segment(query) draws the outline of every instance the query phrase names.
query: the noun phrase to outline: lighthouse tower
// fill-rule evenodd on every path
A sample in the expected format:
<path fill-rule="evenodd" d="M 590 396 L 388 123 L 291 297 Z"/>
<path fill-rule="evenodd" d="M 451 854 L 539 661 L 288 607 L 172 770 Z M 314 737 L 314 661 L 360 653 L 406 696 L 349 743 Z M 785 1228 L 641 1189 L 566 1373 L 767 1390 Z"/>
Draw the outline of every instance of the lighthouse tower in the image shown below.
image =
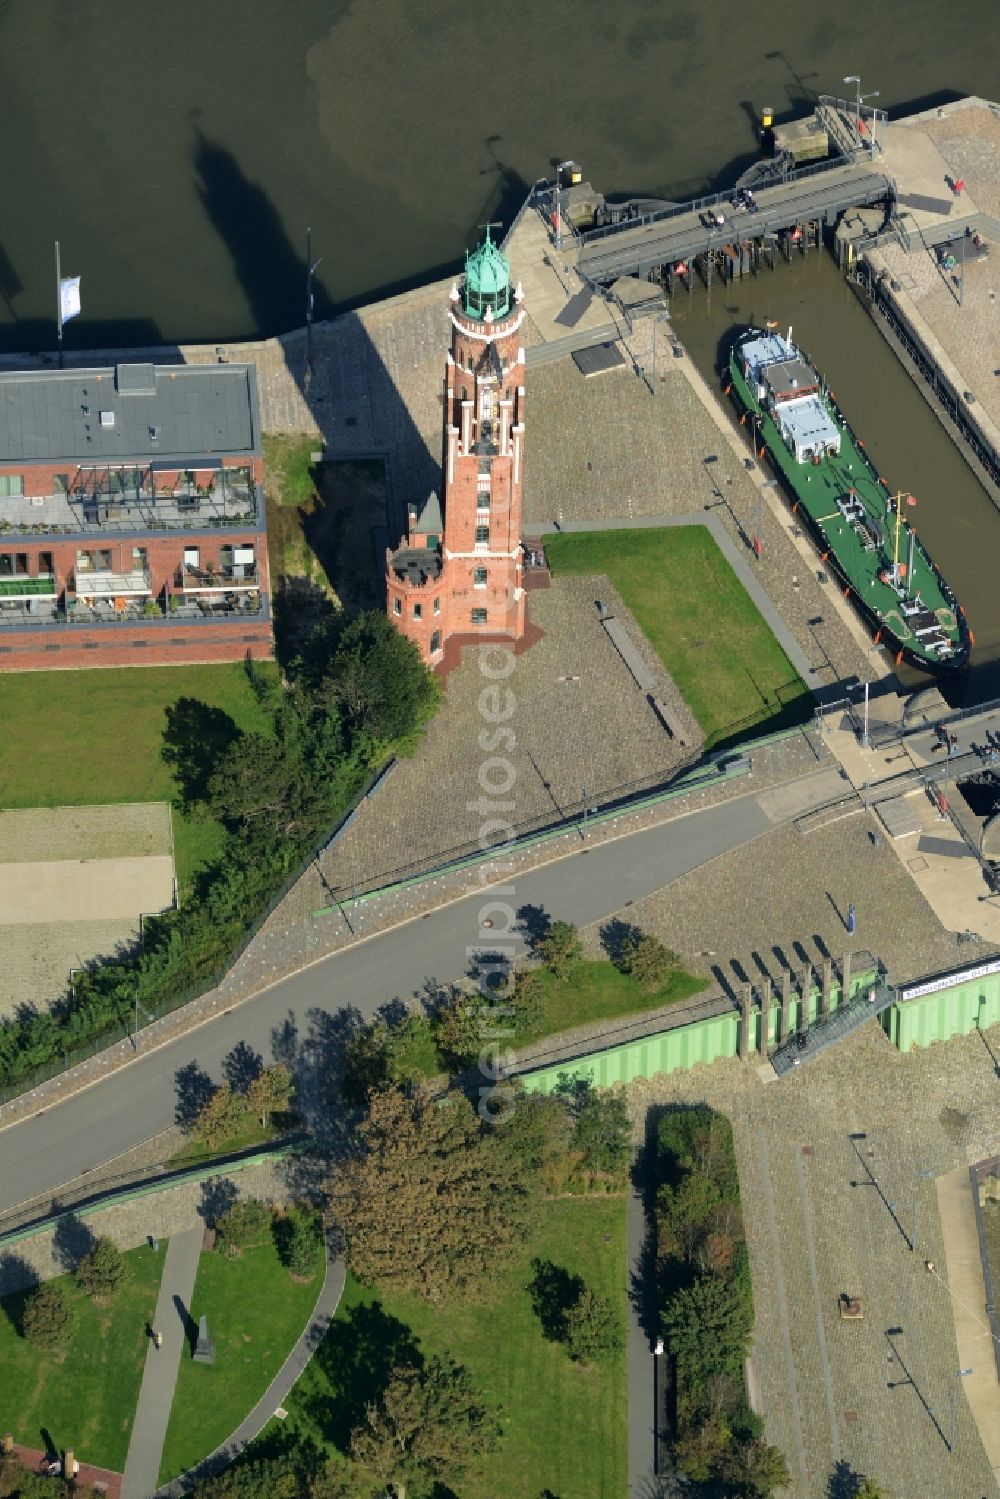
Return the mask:
<path fill-rule="evenodd" d="M 522 288 L 512 289 L 508 261 L 487 230 L 482 244 L 467 257 L 463 287 L 453 286 L 450 295 L 451 348 L 446 359 L 442 493 L 432 492 L 422 507 L 410 506 L 406 536 L 396 551 L 387 553 L 387 596 L 389 615 L 400 630 L 417 643 L 426 662 L 439 663 L 449 636 L 519 642 L 526 626 L 521 531 L 524 442 L 525 368 L 521 332 L 524 315 Z"/>

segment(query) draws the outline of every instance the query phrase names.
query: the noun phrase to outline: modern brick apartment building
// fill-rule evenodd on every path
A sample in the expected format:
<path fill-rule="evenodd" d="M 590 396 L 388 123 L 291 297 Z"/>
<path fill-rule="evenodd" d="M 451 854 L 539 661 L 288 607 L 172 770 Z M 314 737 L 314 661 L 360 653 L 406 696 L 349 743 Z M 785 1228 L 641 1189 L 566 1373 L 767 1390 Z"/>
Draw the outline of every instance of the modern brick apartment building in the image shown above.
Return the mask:
<path fill-rule="evenodd" d="M 169 366 L 121 364 L 114 368 L 0 372 L 0 670 L 154 664 L 267 657 L 272 654 L 261 440 L 255 370 L 243 365 Z"/>
<path fill-rule="evenodd" d="M 410 508 L 406 538 L 396 550 L 387 554 L 387 601 L 389 614 L 401 631 L 417 643 L 426 662 L 439 664 L 449 637 L 521 640 L 526 626 L 521 515 L 524 458 L 525 366 L 520 334 L 525 312 L 520 285 L 512 291 L 508 261 L 487 232 L 483 244 L 467 258 L 463 290 L 454 285 L 450 294 L 451 348 L 446 360 L 442 496 L 432 493 L 421 509 Z"/>

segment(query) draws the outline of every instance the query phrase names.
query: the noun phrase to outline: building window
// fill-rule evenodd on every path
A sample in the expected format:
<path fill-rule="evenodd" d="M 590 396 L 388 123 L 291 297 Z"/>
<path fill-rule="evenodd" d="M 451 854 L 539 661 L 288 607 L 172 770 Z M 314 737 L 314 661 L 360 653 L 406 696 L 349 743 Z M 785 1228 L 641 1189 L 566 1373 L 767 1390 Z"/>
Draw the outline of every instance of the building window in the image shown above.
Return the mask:
<path fill-rule="evenodd" d="M 487 585 L 487 569 L 483 567 L 479 567 L 474 570 L 474 586 L 477 588 L 485 588 Z"/>
<path fill-rule="evenodd" d="M 416 620 L 422 620 L 422 604 L 416 603 L 413 607 L 413 618 Z"/>
<path fill-rule="evenodd" d="M 491 470 L 491 458 L 487 456 L 485 457 L 480 457 L 478 461 L 478 475 L 489 477 Z"/>
<path fill-rule="evenodd" d="M 508 366 L 508 359 L 506 355 L 503 355 L 501 359 L 501 366 L 503 370 L 506 370 Z"/>
<path fill-rule="evenodd" d="M 19 496 L 23 495 L 23 476 L 19 474 L 0 474 L 0 498 Z"/>
<path fill-rule="evenodd" d="M 54 576 L 53 556 L 52 552 L 43 551 L 38 554 L 37 564 L 39 577 L 50 577 Z"/>
<path fill-rule="evenodd" d="M 185 546 L 183 556 L 183 564 L 184 568 L 196 571 L 200 570 L 200 548 L 196 546 Z"/>
<path fill-rule="evenodd" d="M 16 553 L 12 554 L 4 553 L 0 555 L 0 577 L 28 576 L 28 558 L 27 553 Z"/>
<path fill-rule="evenodd" d="M 477 525 L 475 531 L 475 540 L 476 544 L 489 544 L 489 525 Z"/>
<path fill-rule="evenodd" d="M 395 598 L 393 602 L 393 610 L 395 615 L 397 616 L 401 615 L 402 610 L 400 598 Z"/>
<path fill-rule="evenodd" d="M 440 599 L 439 597 L 434 599 L 433 604 L 433 612 L 435 615 L 439 615 L 441 611 Z"/>
<path fill-rule="evenodd" d="M 468 370 L 471 372 L 473 369 L 473 356 L 470 354 L 468 357 L 467 364 Z"/>
<path fill-rule="evenodd" d="M 135 572 L 147 572 L 148 556 L 146 547 L 137 546 L 132 548 L 132 570 Z"/>
<path fill-rule="evenodd" d="M 82 550 L 78 550 L 76 556 L 76 572 L 88 572 L 94 569 L 94 562 L 93 555 L 90 551 Z"/>
<path fill-rule="evenodd" d="M 53 476 L 54 492 L 57 494 L 67 494 L 69 490 L 69 475 L 64 473 L 58 473 Z"/>
<path fill-rule="evenodd" d="M 487 623 L 487 612 L 486 608 L 473 608 L 471 612 L 471 621 L 473 625 L 483 625 Z"/>
<path fill-rule="evenodd" d="M 439 652 L 441 648 L 441 634 L 440 630 L 435 630 L 432 635 L 430 642 L 430 653 L 435 654 Z"/>

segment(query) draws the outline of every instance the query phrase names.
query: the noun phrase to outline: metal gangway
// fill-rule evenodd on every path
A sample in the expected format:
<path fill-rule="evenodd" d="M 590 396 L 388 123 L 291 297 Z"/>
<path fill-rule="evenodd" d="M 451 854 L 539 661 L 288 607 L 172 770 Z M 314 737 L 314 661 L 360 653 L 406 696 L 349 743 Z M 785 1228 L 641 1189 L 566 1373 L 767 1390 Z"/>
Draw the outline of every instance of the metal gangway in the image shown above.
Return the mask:
<path fill-rule="evenodd" d="M 778 1077 L 784 1076 L 811 1060 L 871 1019 L 880 1015 L 899 1000 L 897 991 L 886 982 L 881 972 L 870 985 L 859 989 L 853 997 L 826 1015 L 817 1018 L 807 1029 L 797 1030 L 786 1038 L 771 1055 L 770 1060 Z"/>

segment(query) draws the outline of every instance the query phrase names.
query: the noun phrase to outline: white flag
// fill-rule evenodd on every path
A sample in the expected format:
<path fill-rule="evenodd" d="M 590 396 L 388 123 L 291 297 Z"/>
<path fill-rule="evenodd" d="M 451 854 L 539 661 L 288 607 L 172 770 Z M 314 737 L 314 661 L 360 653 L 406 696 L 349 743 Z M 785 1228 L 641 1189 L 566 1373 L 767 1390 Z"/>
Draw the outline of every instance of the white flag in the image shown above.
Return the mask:
<path fill-rule="evenodd" d="M 61 317 L 63 324 L 81 313 L 80 276 L 61 278 L 59 287 Z"/>

